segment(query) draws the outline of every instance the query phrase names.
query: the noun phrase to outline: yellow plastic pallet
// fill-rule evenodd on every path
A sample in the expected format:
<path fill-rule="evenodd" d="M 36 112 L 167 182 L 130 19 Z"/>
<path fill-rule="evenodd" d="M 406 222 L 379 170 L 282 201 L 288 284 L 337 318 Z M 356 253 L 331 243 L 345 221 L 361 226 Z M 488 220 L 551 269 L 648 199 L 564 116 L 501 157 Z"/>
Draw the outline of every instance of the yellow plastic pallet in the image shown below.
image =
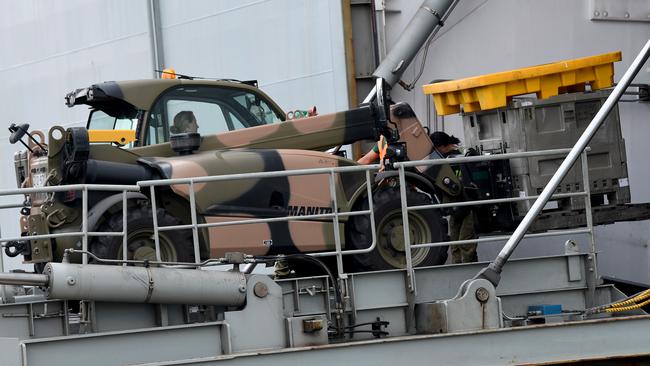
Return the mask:
<path fill-rule="evenodd" d="M 443 115 L 458 113 L 462 104 L 464 112 L 472 112 L 497 108 L 506 106 L 508 99 L 514 96 L 535 93 L 539 99 L 545 99 L 561 93 L 583 91 L 586 83 L 590 83 L 592 90 L 596 90 L 609 87 L 613 84 L 613 62 L 621 61 L 621 51 L 563 61 L 473 77 L 457 80 L 424 85 L 423 90 L 425 94 L 432 94 L 437 113 Z"/>

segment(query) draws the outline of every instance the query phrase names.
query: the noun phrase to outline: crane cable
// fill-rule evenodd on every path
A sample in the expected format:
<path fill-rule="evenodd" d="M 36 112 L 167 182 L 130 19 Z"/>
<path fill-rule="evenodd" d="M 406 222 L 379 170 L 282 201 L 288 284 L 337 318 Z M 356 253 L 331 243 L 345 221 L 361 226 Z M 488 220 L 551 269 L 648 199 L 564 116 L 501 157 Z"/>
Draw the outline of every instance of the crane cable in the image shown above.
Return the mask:
<path fill-rule="evenodd" d="M 459 2 L 459 0 L 454 0 L 448 9 L 442 16 L 439 20 L 440 27 L 436 27 L 428 38 L 424 46 L 419 49 L 416 55 L 423 51 L 424 52 L 418 73 L 417 74 L 412 82 L 407 84 L 407 83 L 401 80 L 398 83 L 407 91 L 413 90 L 416 84 L 422 75 L 426 64 L 427 57 L 431 43 L 432 43 L 438 32 L 451 13 Z"/>

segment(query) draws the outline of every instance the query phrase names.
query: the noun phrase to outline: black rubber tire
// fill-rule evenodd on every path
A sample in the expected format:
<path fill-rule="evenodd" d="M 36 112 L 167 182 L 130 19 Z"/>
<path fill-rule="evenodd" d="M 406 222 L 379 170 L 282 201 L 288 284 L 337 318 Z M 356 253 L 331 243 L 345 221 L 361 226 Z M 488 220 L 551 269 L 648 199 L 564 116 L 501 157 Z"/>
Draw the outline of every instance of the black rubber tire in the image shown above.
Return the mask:
<path fill-rule="evenodd" d="M 352 256 L 353 271 L 378 270 L 398 268 L 405 268 L 405 256 L 403 248 L 403 237 L 402 218 L 399 187 L 383 188 L 374 193 L 373 201 L 377 239 L 377 246 L 374 251 L 366 254 Z M 433 209 L 414 211 L 409 212 L 409 220 L 411 243 L 443 242 L 447 234 L 446 223 L 440 214 L 439 210 Z M 350 249 L 366 249 L 372 244 L 372 237 L 369 215 L 351 216 L 346 225 L 346 241 Z M 437 246 L 439 247 L 420 248 L 412 251 L 412 262 L 414 267 L 440 265 L 446 263 L 448 246 Z M 425 194 L 407 187 L 407 200 L 409 207 L 431 204 L 431 199 Z M 354 210 L 368 210 L 368 205 L 367 199 L 363 198 Z"/>
<path fill-rule="evenodd" d="M 156 260 L 153 224 L 151 207 L 134 204 L 129 204 L 127 215 L 127 259 L 148 260 Z M 194 262 L 194 255 L 191 230 L 172 230 L 159 232 L 159 241 L 162 260 L 174 262 Z M 89 245 L 90 251 L 101 259 L 123 259 L 122 250 L 122 236 L 101 236 L 93 238 Z M 98 232 L 122 232 L 122 210 L 110 214 L 98 228 Z M 157 209 L 158 226 L 181 225 L 181 221 L 163 209 Z"/>

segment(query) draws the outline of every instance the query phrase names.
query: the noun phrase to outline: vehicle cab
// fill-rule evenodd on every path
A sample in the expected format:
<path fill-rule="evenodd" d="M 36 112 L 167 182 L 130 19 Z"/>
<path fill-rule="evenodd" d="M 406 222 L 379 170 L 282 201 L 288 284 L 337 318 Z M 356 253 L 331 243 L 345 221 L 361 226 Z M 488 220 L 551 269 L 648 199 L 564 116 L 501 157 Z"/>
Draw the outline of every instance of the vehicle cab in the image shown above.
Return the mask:
<path fill-rule="evenodd" d="M 256 87 L 256 82 L 247 82 L 207 80 L 158 79 L 99 83 L 86 88 L 76 90 L 66 95 L 66 104 L 70 107 L 82 104 L 88 105 L 92 108 L 86 126 L 88 130 L 135 130 L 135 140 L 129 146 L 136 147 L 168 143 L 173 132 L 174 119 L 180 112 L 192 112 L 198 126 L 197 132 L 203 135 L 215 134 L 284 121 L 286 117 L 281 108 L 264 93 Z"/>

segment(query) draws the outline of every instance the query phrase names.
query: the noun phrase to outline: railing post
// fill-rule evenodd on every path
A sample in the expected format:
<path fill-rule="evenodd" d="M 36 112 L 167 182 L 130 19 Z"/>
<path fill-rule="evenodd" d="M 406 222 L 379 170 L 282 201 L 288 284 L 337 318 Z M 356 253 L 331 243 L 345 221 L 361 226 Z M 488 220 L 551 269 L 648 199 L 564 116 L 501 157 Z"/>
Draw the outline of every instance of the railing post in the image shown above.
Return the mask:
<path fill-rule="evenodd" d="M 377 241 L 376 228 L 375 224 L 374 207 L 373 195 L 372 188 L 370 170 L 366 170 L 366 184 L 368 200 L 368 205 L 370 213 L 369 216 L 372 240 L 371 245 L 374 244 L 376 245 Z"/>
<path fill-rule="evenodd" d="M 123 260 L 127 261 L 128 257 L 128 231 L 127 227 L 128 223 L 127 216 L 127 191 L 123 189 L 122 200 L 122 218 L 123 222 L 122 229 L 122 242 Z M 125 262 L 123 265 L 124 266 L 128 265 Z"/>
<path fill-rule="evenodd" d="M 588 147 L 581 153 L 581 163 L 583 183 L 584 187 L 583 190 L 585 194 L 584 198 L 585 202 L 585 213 L 588 232 L 589 244 L 589 250 L 587 268 L 588 271 L 587 278 L 591 279 L 587 281 L 588 288 L 587 301 L 588 302 L 587 306 L 592 306 L 595 298 L 595 288 L 597 284 L 598 278 L 597 264 L 596 249 L 594 231 L 592 205 L 591 206 L 590 184 L 588 166 L 588 158 L 587 153 Z"/>
<path fill-rule="evenodd" d="M 194 181 L 192 180 L 189 185 L 190 204 L 191 218 L 192 228 L 193 242 L 195 261 L 195 263 L 200 263 L 201 259 L 200 254 L 197 223 L 196 208 L 196 202 L 194 185 Z"/>
<path fill-rule="evenodd" d="M 410 239 L 410 230 L 408 214 L 408 204 L 406 192 L 405 170 L 403 165 L 398 167 L 399 179 L 400 199 L 402 218 L 404 242 L 404 250 L 406 266 L 407 284 L 406 300 L 408 305 L 406 309 L 406 325 L 407 331 L 411 334 L 416 334 L 415 315 L 415 300 L 417 293 L 416 281 L 412 263 L 412 257 Z"/>
<path fill-rule="evenodd" d="M 155 193 L 155 185 L 151 185 L 150 188 L 151 200 L 152 216 L 154 235 L 154 239 L 156 258 L 157 261 L 162 261 L 161 256 L 160 250 L 159 233 L 157 214 L 156 200 Z"/>
<path fill-rule="evenodd" d="M 333 212 L 333 225 L 336 254 L 338 277 L 342 279 L 344 271 L 342 259 L 340 235 L 339 222 L 337 199 L 336 191 L 335 178 L 335 174 L 333 170 L 330 170 L 329 179 L 329 186 L 331 201 L 331 205 Z"/>
<path fill-rule="evenodd" d="M 410 229 L 408 215 L 408 205 L 406 193 L 405 171 L 403 166 L 400 165 L 398 169 L 399 177 L 400 197 L 401 209 L 403 224 L 404 248 L 409 291 L 416 293 L 416 287 L 412 262 L 412 257 L 410 239 Z"/>
<path fill-rule="evenodd" d="M 88 208 L 88 189 L 86 185 L 84 185 L 82 191 L 82 235 L 83 233 L 82 240 L 82 249 L 84 252 L 82 256 L 82 264 L 88 264 L 88 257 L 87 253 L 88 249 L 88 230 L 87 226 Z"/>

